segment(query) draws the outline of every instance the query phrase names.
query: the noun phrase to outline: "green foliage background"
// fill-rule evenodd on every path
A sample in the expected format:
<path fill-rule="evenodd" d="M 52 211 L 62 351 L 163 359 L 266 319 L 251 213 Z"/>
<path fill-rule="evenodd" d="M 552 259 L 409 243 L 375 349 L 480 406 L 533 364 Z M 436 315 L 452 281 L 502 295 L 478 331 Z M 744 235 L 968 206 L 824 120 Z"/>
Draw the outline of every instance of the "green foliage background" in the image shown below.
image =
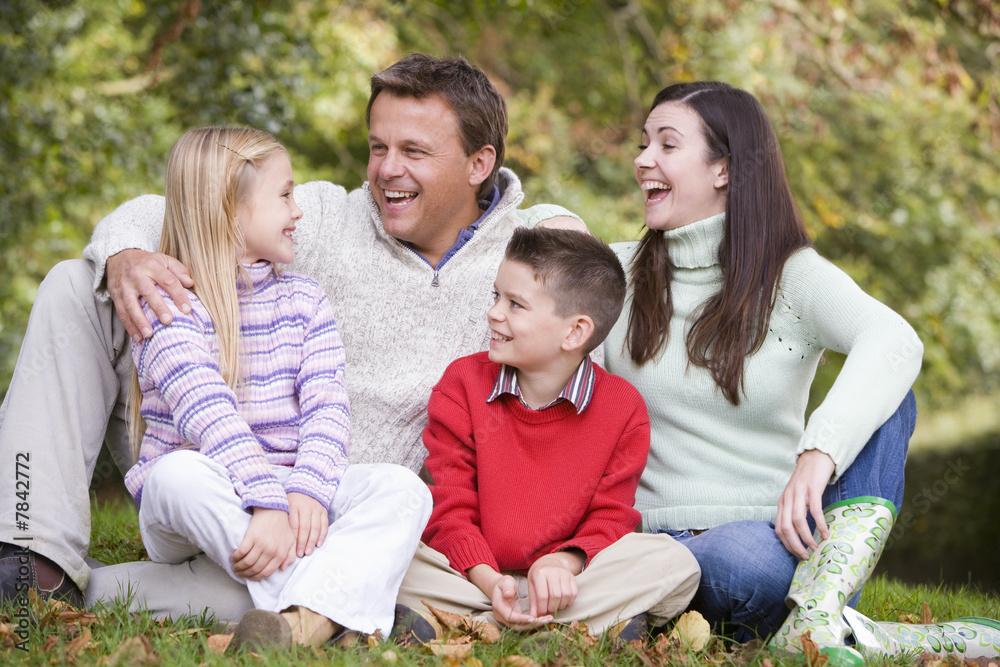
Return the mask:
<path fill-rule="evenodd" d="M 459 4 L 442 0 L 162 2 L 131 0 L 14 0 L 0 4 L 0 391 L 6 390 L 37 286 L 54 262 L 79 255 L 95 223 L 121 201 L 141 193 L 162 191 L 162 171 L 169 147 L 184 129 L 202 124 L 245 123 L 272 131 L 290 149 L 298 181 L 324 178 L 352 187 L 362 183 L 367 155 L 364 122 L 368 77 L 410 51 L 464 55 L 487 71 L 509 99 L 511 119 L 508 162 L 525 180 L 528 202 L 554 201 L 578 211 L 605 240 L 634 239 L 641 229 L 642 206 L 631 168 L 639 127 L 654 92 L 672 81 L 720 78 L 759 96 L 778 130 L 795 194 L 819 250 L 853 276 L 865 289 L 903 314 L 917 329 L 927 348 L 917 391 L 923 406 L 945 407 L 962 398 L 998 390 L 1000 371 L 1000 10 L 992 0 L 683 0 L 473 0 Z M 838 363 L 823 368 L 819 390 L 830 383 Z"/>

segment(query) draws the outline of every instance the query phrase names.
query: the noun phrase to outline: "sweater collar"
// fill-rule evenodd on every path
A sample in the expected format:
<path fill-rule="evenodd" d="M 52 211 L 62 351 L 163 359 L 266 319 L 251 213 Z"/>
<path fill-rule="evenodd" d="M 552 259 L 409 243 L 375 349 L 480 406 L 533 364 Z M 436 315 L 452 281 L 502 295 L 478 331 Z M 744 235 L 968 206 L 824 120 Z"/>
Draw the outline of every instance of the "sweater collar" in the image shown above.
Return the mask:
<path fill-rule="evenodd" d="M 487 227 L 491 226 L 493 221 L 507 213 L 512 208 L 516 208 L 524 198 L 520 181 L 514 172 L 503 166 L 497 173 L 497 181 L 488 207 L 476 222 L 472 231 L 464 243 L 471 241 L 475 232 L 485 231 Z M 369 182 L 366 181 L 362 186 L 368 208 L 371 213 L 371 221 L 375 224 L 378 235 L 386 239 L 391 240 L 410 251 L 414 257 L 418 258 L 429 266 L 429 262 L 410 247 L 404 242 L 391 236 L 386 232 L 382 223 L 381 214 L 372 194 Z M 455 254 L 450 253 L 448 259 Z M 443 260 L 437 268 L 441 267 Z"/>
<path fill-rule="evenodd" d="M 255 292 L 275 282 L 277 278 L 276 268 L 272 263 L 265 261 L 260 261 L 255 263 L 243 265 L 250 279 L 252 288 Z M 238 283 L 242 283 L 242 278 L 238 278 Z"/>
<path fill-rule="evenodd" d="M 716 215 L 678 228 L 665 231 L 664 236 L 669 256 L 675 267 L 692 269 L 710 267 L 719 264 L 718 251 L 724 237 L 726 216 L 724 212 Z"/>

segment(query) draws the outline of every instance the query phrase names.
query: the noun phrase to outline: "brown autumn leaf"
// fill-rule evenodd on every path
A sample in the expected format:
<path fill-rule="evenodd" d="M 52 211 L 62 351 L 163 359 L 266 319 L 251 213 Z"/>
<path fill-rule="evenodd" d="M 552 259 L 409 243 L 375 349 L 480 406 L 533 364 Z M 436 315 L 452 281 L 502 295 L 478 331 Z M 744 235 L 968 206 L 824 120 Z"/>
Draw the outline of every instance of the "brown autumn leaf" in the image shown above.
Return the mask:
<path fill-rule="evenodd" d="M 425 645 L 435 656 L 463 660 L 471 655 L 472 651 L 472 647 L 471 643 L 459 643 L 451 641 L 446 642 L 436 641 L 424 643 Z"/>
<path fill-rule="evenodd" d="M 765 658 L 763 662 L 761 667 L 773 667 L 773 664 L 769 658 Z"/>
<path fill-rule="evenodd" d="M 46 641 L 43 648 L 43 652 L 47 653 L 51 651 L 59 641 L 59 637 L 56 635 L 51 635 L 46 638 Z"/>
<path fill-rule="evenodd" d="M 231 633 L 229 634 L 216 634 L 208 636 L 206 643 L 209 651 L 220 654 L 224 654 L 232 640 L 234 635 Z"/>
<path fill-rule="evenodd" d="M 482 667 L 481 661 L 474 657 L 469 656 L 465 658 L 444 657 L 441 663 L 447 667 Z"/>
<path fill-rule="evenodd" d="M 940 656 L 926 652 L 923 652 L 915 664 L 921 667 L 944 667 L 948 662 Z"/>
<path fill-rule="evenodd" d="M 503 658 L 500 662 L 500 664 L 506 667 L 540 667 L 539 663 L 530 658 L 518 655 L 511 655 Z"/>
<path fill-rule="evenodd" d="M 811 638 L 810 630 L 806 630 L 800 637 L 805 662 L 808 667 L 824 667 L 829 660 L 828 656 L 821 654 L 818 646 Z"/>
<path fill-rule="evenodd" d="M 115 667 L 119 665 L 154 665 L 159 663 L 159 659 L 156 655 L 148 638 L 138 635 L 124 640 L 111 656 L 107 656 L 101 660 L 99 664 L 109 667 Z"/>
<path fill-rule="evenodd" d="M 431 613 L 441 624 L 445 630 L 456 630 L 466 632 L 472 629 L 471 618 L 458 614 L 438 609 L 434 607 L 422 600 L 422 602 Z"/>
<path fill-rule="evenodd" d="M 14 648 L 20 640 L 15 634 L 11 626 L 5 623 L 0 623 L 0 648 Z"/>
<path fill-rule="evenodd" d="M 499 641 L 501 636 L 501 630 L 497 625 L 483 621 L 476 621 L 473 625 L 473 631 L 477 638 L 484 644 L 493 644 Z"/>
<path fill-rule="evenodd" d="M 711 638 L 711 629 L 709 624 L 697 610 L 684 613 L 680 616 L 671 631 L 670 636 L 679 638 L 682 643 L 694 651 L 701 651 Z"/>
<path fill-rule="evenodd" d="M 73 607 L 64 601 L 52 599 L 46 600 L 40 597 L 34 589 L 28 589 L 28 595 L 29 605 L 37 621 L 38 629 L 43 629 L 51 622 L 56 619 L 61 612 L 72 611 L 76 611 Z"/>
<path fill-rule="evenodd" d="M 86 628 L 78 637 L 67 643 L 67 658 L 71 663 L 75 663 L 77 655 L 83 650 L 95 647 L 92 641 L 91 630 Z"/>
<path fill-rule="evenodd" d="M 655 664 L 669 664 L 677 661 L 681 659 L 685 652 L 681 645 L 681 641 L 679 637 L 672 637 L 665 633 L 659 635 L 653 645 L 647 648 L 644 655 Z"/>
<path fill-rule="evenodd" d="M 926 624 L 925 625 L 934 623 L 934 620 L 931 614 L 929 605 L 926 601 L 922 603 L 922 624 Z"/>
<path fill-rule="evenodd" d="M 74 609 L 64 611 L 58 612 L 55 617 L 56 622 L 63 626 L 75 625 L 88 626 L 99 620 L 95 614 Z"/>

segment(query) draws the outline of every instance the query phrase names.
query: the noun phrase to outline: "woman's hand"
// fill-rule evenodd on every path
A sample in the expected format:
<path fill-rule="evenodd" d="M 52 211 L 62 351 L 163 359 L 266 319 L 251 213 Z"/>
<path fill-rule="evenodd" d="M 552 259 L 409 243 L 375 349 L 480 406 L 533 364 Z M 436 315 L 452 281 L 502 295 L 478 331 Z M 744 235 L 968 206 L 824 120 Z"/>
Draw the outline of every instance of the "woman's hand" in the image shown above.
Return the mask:
<path fill-rule="evenodd" d="M 329 512 L 321 503 L 310 496 L 296 492 L 288 492 L 287 497 L 290 510 L 289 515 L 289 525 L 296 538 L 296 552 L 299 558 L 312 554 L 314 549 L 322 546 L 328 532 L 329 524 Z"/>
<path fill-rule="evenodd" d="M 295 537 L 289 525 L 288 515 L 282 510 L 268 509 L 255 507 L 247 530 L 243 540 L 231 556 L 233 571 L 238 576 L 255 582 L 265 579 L 277 570 L 283 570 L 295 561 Z"/>
<path fill-rule="evenodd" d="M 801 559 L 809 558 L 809 550 L 815 550 L 818 546 L 807 523 L 807 516 L 811 514 L 822 538 L 826 539 L 830 534 L 824 518 L 822 496 L 835 470 L 835 465 L 830 456 L 821 451 L 813 449 L 803 452 L 799 457 L 795 469 L 777 503 L 777 516 L 775 522 L 775 532 L 787 550 Z"/>

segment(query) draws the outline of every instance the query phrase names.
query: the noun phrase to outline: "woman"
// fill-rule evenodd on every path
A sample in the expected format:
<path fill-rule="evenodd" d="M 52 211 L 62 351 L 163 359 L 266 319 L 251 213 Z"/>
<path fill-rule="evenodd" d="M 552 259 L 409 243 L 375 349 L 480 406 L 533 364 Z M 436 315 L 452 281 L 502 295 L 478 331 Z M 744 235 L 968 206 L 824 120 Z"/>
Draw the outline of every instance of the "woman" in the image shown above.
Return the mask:
<path fill-rule="evenodd" d="M 658 93 L 644 127 L 634 173 L 646 199 L 644 239 L 615 247 L 631 278 L 627 315 L 621 318 L 605 344 L 607 368 L 632 382 L 646 398 L 652 424 L 651 453 L 636 498 L 646 532 L 666 532 L 681 540 L 699 559 L 703 580 L 692 605 L 718 627 L 723 625 L 740 641 L 773 635 L 772 645 L 798 650 L 800 635 L 808 629 L 814 641 L 843 662 L 861 659 L 842 643 L 849 630 L 842 616 L 846 600 L 855 601 L 880 554 L 902 498 L 904 458 L 917 413 L 910 388 L 919 371 L 923 345 L 904 319 L 871 297 L 813 250 L 792 198 L 775 133 L 755 97 L 723 83 L 697 82 L 671 86 Z M 826 398 L 804 426 L 809 389 L 824 348 L 848 354 L 847 361 Z"/>

